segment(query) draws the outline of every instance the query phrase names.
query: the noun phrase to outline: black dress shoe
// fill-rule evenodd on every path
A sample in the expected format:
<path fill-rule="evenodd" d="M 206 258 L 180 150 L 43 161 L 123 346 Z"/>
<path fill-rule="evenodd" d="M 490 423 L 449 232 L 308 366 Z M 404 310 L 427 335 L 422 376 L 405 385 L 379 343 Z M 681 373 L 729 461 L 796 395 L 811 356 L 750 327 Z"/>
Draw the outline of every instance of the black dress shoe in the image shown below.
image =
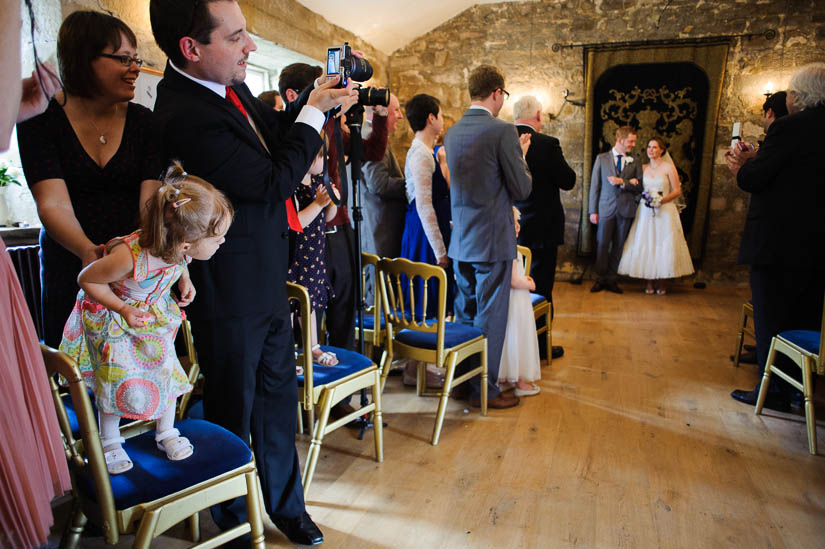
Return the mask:
<path fill-rule="evenodd" d="M 562 346 L 552 346 L 552 348 L 551 355 L 552 359 L 556 359 L 560 358 L 564 356 L 564 350 Z"/>
<path fill-rule="evenodd" d="M 605 287 L 605 286 L 602 282 L 598 281 L 592 286 L 590 291 L 593 293 L 599 292 L 606 288 Z"/>
<path fill-rule="evenodd" d="M 623 290 L 620 288 L 616 282 L 611 282 L 605 285 L 605 286 L 608 291 L 618 294 L 622 294 Z"/>
<path fill-rule="evenodd" d="M 781 396 L 768 393 L 765 400 L 764 407 L 781 412 L 790 412 L 790 403 Z M 731 393 L 731 397 L 739 401 L 749 405 L 755 406 L 758 399 L 758 390 L 747 391 L 743 390 L 735 390 Z"/>
<path fill-rule="evenodd" d="M 308 513 L 305 512 L 297 517 L 291 519 L 277 518 L 273 518 L 273 522 L 278 529 L 293 543 L 304 545 L 318 545 L 323 543 L 323 534 L 313 521 Z"/>

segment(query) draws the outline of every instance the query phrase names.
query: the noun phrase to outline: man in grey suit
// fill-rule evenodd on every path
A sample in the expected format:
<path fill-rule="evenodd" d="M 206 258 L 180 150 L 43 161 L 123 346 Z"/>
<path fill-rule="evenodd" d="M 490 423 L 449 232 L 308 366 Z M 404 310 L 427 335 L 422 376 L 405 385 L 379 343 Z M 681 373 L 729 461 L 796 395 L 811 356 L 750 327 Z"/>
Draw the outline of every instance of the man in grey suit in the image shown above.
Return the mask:
<path fill-rule="evenodd" d="M 636 130 L 629 126 L 622 126 L 616 130 L 616 141 L 612 150 L 597 155 L 592 172 L 589 197 L 590 222 L 597 225 L 597 251 L 595 269 L 598 278 L 590 292 L 597 292 L 606 289 L 615 293 L 623 293 L 617 282 L 617 271 L 624 245 L 635 215 L 639 198 L 643 188 L 642 181 L 643 177 L 642 162 L 631 154 L 636 142 Z"/>
<path fill-rule="evenodd" d="M 502 395 L 497 385 L 499 367 L 508 313 L 512 264 L 516 256 L 516 242 L 512 201 L 526 199 L 531 192 L 532 182 L 524 157 L 530 142 L 529 133 L 520 139 L 513 125 L 496 119 L 506 97 L 504 77 L 496 67 L 482 64 L 470 74 L 468 84 L 472 105 L 445 136 L 446 157 L 451 176 L 451 207 L 453 227 L 448 255 L 454 262 L 458 290 L 455 302 L 456 320 L 480 329 L 488 339 L 488 406 L 492 408 L 508 408 L 518 404 L 518 397 Z M 470 405 L 480 406 L 480 379 L 474 378 L 471 382 Z"/>
<path fill-rule="evenodd" d="M 362 246 L 363 251 L 376 254 L 380 257 L 399 257 L 407 205 L 404 176 L 389 144 L 382 160 L 365 162 L 363 168 L 362 207 L 363 207 Z M 388 108 L 387 130 L 389 135 L 393 135 L 398 123 L 403 117 L 398 98 L 392 94 Z"/>

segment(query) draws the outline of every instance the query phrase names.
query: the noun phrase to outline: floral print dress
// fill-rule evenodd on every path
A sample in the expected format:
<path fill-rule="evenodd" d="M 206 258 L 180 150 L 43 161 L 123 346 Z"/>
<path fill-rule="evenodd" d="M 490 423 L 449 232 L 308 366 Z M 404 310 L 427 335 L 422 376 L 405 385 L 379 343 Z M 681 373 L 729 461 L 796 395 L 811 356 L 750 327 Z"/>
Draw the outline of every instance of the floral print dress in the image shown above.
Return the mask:
<path fill-rule="evenodd" d="M 108 254 L 116 245 L 125 244 L 130 248 L 134 264 L 133 277 L 109 284 L 114 293 L 126 303 L 154 316 L 154 321 L 142 328 L 131 328 L 121 315 L 106 308 L 80 290 L 73 310 L 66 324 L 60 348 L 77 362 L 89 387 L 93 388 L 98 409 L 105 413 L 133 419 L 149 420 L 158 418 L 179 396 L 193 390 L 175 352 L 174 340 L 181 323 L 181 311 L 171 295 L 171 287 L 179 278 L 189 259 L 170 266 L 166 265 L 139 245 L 140 230 L 127 236 L 111 240 L 105 247 Z"/>

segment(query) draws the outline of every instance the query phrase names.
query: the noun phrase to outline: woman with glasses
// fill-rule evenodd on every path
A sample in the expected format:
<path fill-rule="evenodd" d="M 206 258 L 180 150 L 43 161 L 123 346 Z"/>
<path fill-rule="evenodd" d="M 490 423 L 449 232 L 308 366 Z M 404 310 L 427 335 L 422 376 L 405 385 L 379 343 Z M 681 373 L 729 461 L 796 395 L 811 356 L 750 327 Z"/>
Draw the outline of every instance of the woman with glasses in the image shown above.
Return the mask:
<path fill-rule="evenodd" d="M 53 347 L 59 346 L 64 324 L 72 309 L 78 289 L 76 279 L 80 269 L 101 256 L 104 244 L 113 237 L 133 232 L 138 226 L 140 205 L 155 189 L 160 168 L 150 135 L 151 110 L 131 102 L 142 61 L 137 55 L 137 37 L 126 24 L 113 16 L 91 11 L 76 11 L 66 18 L 59 31 L 57 52 L 63 88 L 49 104 L 45 112 L 18 126 L 18 140 L 24 173 L 33 193 L 43 227 L 40 238 L 44 342 Z"/>

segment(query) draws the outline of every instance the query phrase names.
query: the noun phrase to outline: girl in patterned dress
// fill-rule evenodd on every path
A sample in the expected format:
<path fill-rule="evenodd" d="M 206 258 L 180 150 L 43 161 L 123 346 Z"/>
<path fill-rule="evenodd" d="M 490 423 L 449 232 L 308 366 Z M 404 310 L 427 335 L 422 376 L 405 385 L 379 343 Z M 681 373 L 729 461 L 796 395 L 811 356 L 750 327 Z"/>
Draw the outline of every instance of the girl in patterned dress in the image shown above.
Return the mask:
<path fill-rule="evenodd" d="M 132 462 L 121 446 L 124 441 L 119 432 L 120 419 L 157 420 L 155 437 L 158 448 L 171 460 L 181 460 L 193 455 L 193 446 L 173 425 L 177 397 L 193 390 L 175 352 L 174 340 L 181 321 L 180 307 L 190 304 L 195 294 L 186 266 L 191 259 L 208 260 L 222 243 L 232 220 L 233 209 L 226 197 L 204 180 L 185 173 L 179 164 L 173 164 L 157 192 L 148 200 L 140 229 L 127 236 L 112 239 L 106 246 L 105 255 L 82 270 L 78 277 L 80 288 L 75 306 L 66 324 L 60 348 L 77 362 L 96 398 L 100 435 L 109 474 L 120 474 L 132 468 Z M 172 297 L 171 288 L 178 281 L 179 300 Z"/>
<path fill-rule="evenodd" d="M 322 366 L 333 366 L 339 362 L 334 353 L 322 351 L 318 342 L 316 311 L 324 311 L 332 288 L 328 278 L 325 263 L 325 236 L 326 222 L 334 218 L 338 208 L 333 204 L 325 187 L 318 176 L 323 171 L 323 147 L 295 192 L 295 197 L 298 201 L 298 217 L 304 232 L 297 235 L 294 261 L 289 270 L 287 280 L 307 288 L 311 303 L 311 337 L 313 360 Z M 299 367 L 298 376 L 303 373 Z"/>

